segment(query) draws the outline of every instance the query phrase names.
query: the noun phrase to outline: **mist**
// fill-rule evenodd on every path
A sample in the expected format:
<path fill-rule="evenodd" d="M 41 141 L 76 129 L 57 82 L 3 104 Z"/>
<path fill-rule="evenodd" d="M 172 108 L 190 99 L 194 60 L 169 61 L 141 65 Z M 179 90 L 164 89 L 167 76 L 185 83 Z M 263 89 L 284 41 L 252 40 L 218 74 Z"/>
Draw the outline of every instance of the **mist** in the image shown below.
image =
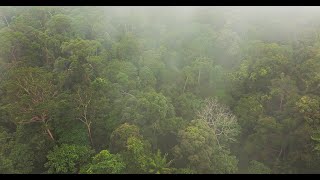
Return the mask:
<path fill-rule="evenodd" d="M 311 174 L 320 172 L 320 58 L 320 7 L 221 6 L 217 7 L 191 6 L 134 7 L 129 6 L 91 7 L 0 7 L 0 174 L 197 174 Z"/>

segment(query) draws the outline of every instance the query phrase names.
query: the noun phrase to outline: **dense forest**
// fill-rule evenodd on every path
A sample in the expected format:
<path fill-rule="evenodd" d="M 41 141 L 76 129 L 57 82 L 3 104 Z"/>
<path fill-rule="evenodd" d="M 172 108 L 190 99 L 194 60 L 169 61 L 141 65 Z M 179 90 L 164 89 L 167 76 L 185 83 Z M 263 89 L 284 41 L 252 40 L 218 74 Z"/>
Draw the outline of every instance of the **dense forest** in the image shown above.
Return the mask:
<path fill-rule="evenodd" d="M 318 7 L 0 7 L 0 173 L 45 173 L 107 174 L 111 173 L 130 174 L 190 174 L 207 173 L 211 174 L 248 173 L 278 174 L 283 173 L 320 173 L 320 12 Z"/>

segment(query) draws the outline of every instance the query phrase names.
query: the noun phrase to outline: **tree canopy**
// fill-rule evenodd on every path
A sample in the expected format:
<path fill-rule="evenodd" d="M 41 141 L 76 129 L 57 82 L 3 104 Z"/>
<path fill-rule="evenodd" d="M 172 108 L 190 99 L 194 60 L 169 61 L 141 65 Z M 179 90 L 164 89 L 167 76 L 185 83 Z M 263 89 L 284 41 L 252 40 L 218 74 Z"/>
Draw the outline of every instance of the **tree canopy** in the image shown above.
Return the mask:
<path fill-rule="evenodd" d="M 0 7 L 0 173 L 17 173 L 122 174 L 200 174 L 244 173 L 261 174 L 290 173 L 320 173 L 320 65 L 319 10 L 314 8 L 230 7 Z"/>

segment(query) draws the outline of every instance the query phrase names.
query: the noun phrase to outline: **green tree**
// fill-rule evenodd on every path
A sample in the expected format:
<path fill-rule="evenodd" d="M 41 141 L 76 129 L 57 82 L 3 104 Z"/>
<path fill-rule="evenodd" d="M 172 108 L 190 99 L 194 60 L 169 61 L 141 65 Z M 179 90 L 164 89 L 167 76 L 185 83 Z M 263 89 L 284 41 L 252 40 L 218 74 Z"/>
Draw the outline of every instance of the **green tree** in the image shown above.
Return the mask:
<path fill-rule="evenodd" d="M 20 68 L 14 70 L 10 72 L 9 79 L 6 84 L 5 88 L 7 93 L 7 104 L 5 107 L 7 111 L 11 116 L 14 123 L 17 124 L 41 123 L 43 128 L 49 136 L 51 140 L 55 140 L 54 135 L 51 130 L 50 125 L 50 121 L 52 120 L 50 116 L 52 111 L 55 107 L 57 105 L 56 102 L 57 91 L 52 81 L 53 77 L 51 73 L 39 68 Z"/>
<path fill-rule="evenodd" d="M 250 161 L 249 169 L 249 173 L 252 174 L 269 174 L 271 173 L 271 169 L 264 165 L 264 164 L 257 161 Z"/>
<path fill-rule="evenodd" d="M 119 154 L 114 155 L 114 154 L 109 153 L 109 151 L 107 150 L 102 150 L 102 151 L 93 157 L 92 161 L 88 166 L 84 172 L 84 173 L 93 174 L 101 174 L 118 173 L 122 173 L 126 166 L 121 157 Z"/>
<path fill-rule="evenodd" d="M 152 159 L 151 160 L 150 165 L 151 167 L 149 171 L 151 173 L 159 174 L 163 174 L 170 173 L 172 171 L 169 167 L 172 162 L 172 161 L 167 162 L 167 155 L 169 154 L 164 154 L 166 155 L 162 156 L 160 150 L 158 150 L 156 154 L 154 154 Z"/>
<path fill-rule="evenodd" d="M 88 163 L 93 152 L 91 149 L 85 146 L 63 144 L 60 146 L 55 146 L 52 152 L 51 150 L 47 156 L 48 160 L 48 161 L 45 165 L 48 169 L 49 174 L 50 173 L 78 173 L 81 167 Z"/>
<path fill-rule="evenodd" d="M 127 123 L 124 123 L 112 132 L 110 142 L 110 148 L 111 152 L 113 152 L 117 153 L 121 151 L 126 149 L 127 145 L 127 140 L 131 137 L 143 138 L 142 137 L 140 134 L 140 131 L 138 127 L 134 125 L 131 125 Z"/>
<path fill-rule="evenodd" d="M 185 129 L 179 132 L 179 144 L 174 147 L 175 160 L 180 162 L 180 166 L 185 167 L 188 165 L 199 173 L 235 173 L 237 170 L 237 165 L 238 161 L 235 156 L 230 155 L 229 151 L 221 148 L 218 144 L 216 133 L 214 131 L 205 121 L 201 120 L 193 120 L 189 126 Z"/>

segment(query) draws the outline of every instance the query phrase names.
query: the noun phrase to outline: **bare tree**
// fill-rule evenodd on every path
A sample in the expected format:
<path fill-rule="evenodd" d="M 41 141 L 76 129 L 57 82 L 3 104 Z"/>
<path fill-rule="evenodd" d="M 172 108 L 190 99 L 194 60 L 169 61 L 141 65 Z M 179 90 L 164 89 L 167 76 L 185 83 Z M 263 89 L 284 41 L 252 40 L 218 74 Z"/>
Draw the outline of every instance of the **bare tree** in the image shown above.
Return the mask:
<path fill-rule="evenodd" d="M 201 111 L 198 111 L 198 117 L 202 120 L 206 121 L 210 127 L 214 130 L 219 145 L 220 147 L 219 139 L 223 139 L 225 141 L 236 141 L 235 137 L 239 134 L 239 126 L 237 122 L 237 119 L 231 112 L 227 107 L 219 103 L 217 99 L 209 98 L 204 101 L 205 102 L 204 106 Z"/>
<path fill-rule="evenodd" d="M 6 15 L 1 12 L 0 11 L 0 16 L 2 16 L 2 17 L 6 23 L 7 26 L 10 27 L 9 23 L 6 17 Z"/>
<path fill-rule="evenodd" d="M 23 99 L 26 95 L 31 98 L 29 102 L 20 104 L 19 108 L 15 107 L 19 109 L 19 114 L 28 114 L 33 117 L 30 119 L 23 119 L 16 122 L 19 124 L 26 124 L 38 122 L 43 123 L 46 132 L 50 136 L 51 140 L 55 140 L 51 131 L 49 127 L 49 123 L 50 119 L 48 109 L 44 108 L 37 109 L 38 106 L 43 106 L 48 103 L 56 97 L 57 93 L 55 90 L 54 86 L 51 81 L 45 81 L 39 74 L 35 74 L 32 72 L 28 72 L 24 71 L 23 73 L 18 75 L 13 79 L 14 84 L 18 89 L 15 95 L 18 98 Z"/>
<path fill-rule="evenodd" d="M 80 112 L 80 117 L 78 118 L 77 119 L 81 121 L 81 122 L 85 124 L 87 129 L 89 138 L 92 145 L 93 147 L 93 142 L 91 130 L 91 126 L 92 122 L 90 118 L 88 116 L 89 105 L 91 105 L 92 94 L 87 92 L 85 92 L 82 94 L 80 93 L 80 89 L 78 89 L 77 93 L 78 109 Z"/>

